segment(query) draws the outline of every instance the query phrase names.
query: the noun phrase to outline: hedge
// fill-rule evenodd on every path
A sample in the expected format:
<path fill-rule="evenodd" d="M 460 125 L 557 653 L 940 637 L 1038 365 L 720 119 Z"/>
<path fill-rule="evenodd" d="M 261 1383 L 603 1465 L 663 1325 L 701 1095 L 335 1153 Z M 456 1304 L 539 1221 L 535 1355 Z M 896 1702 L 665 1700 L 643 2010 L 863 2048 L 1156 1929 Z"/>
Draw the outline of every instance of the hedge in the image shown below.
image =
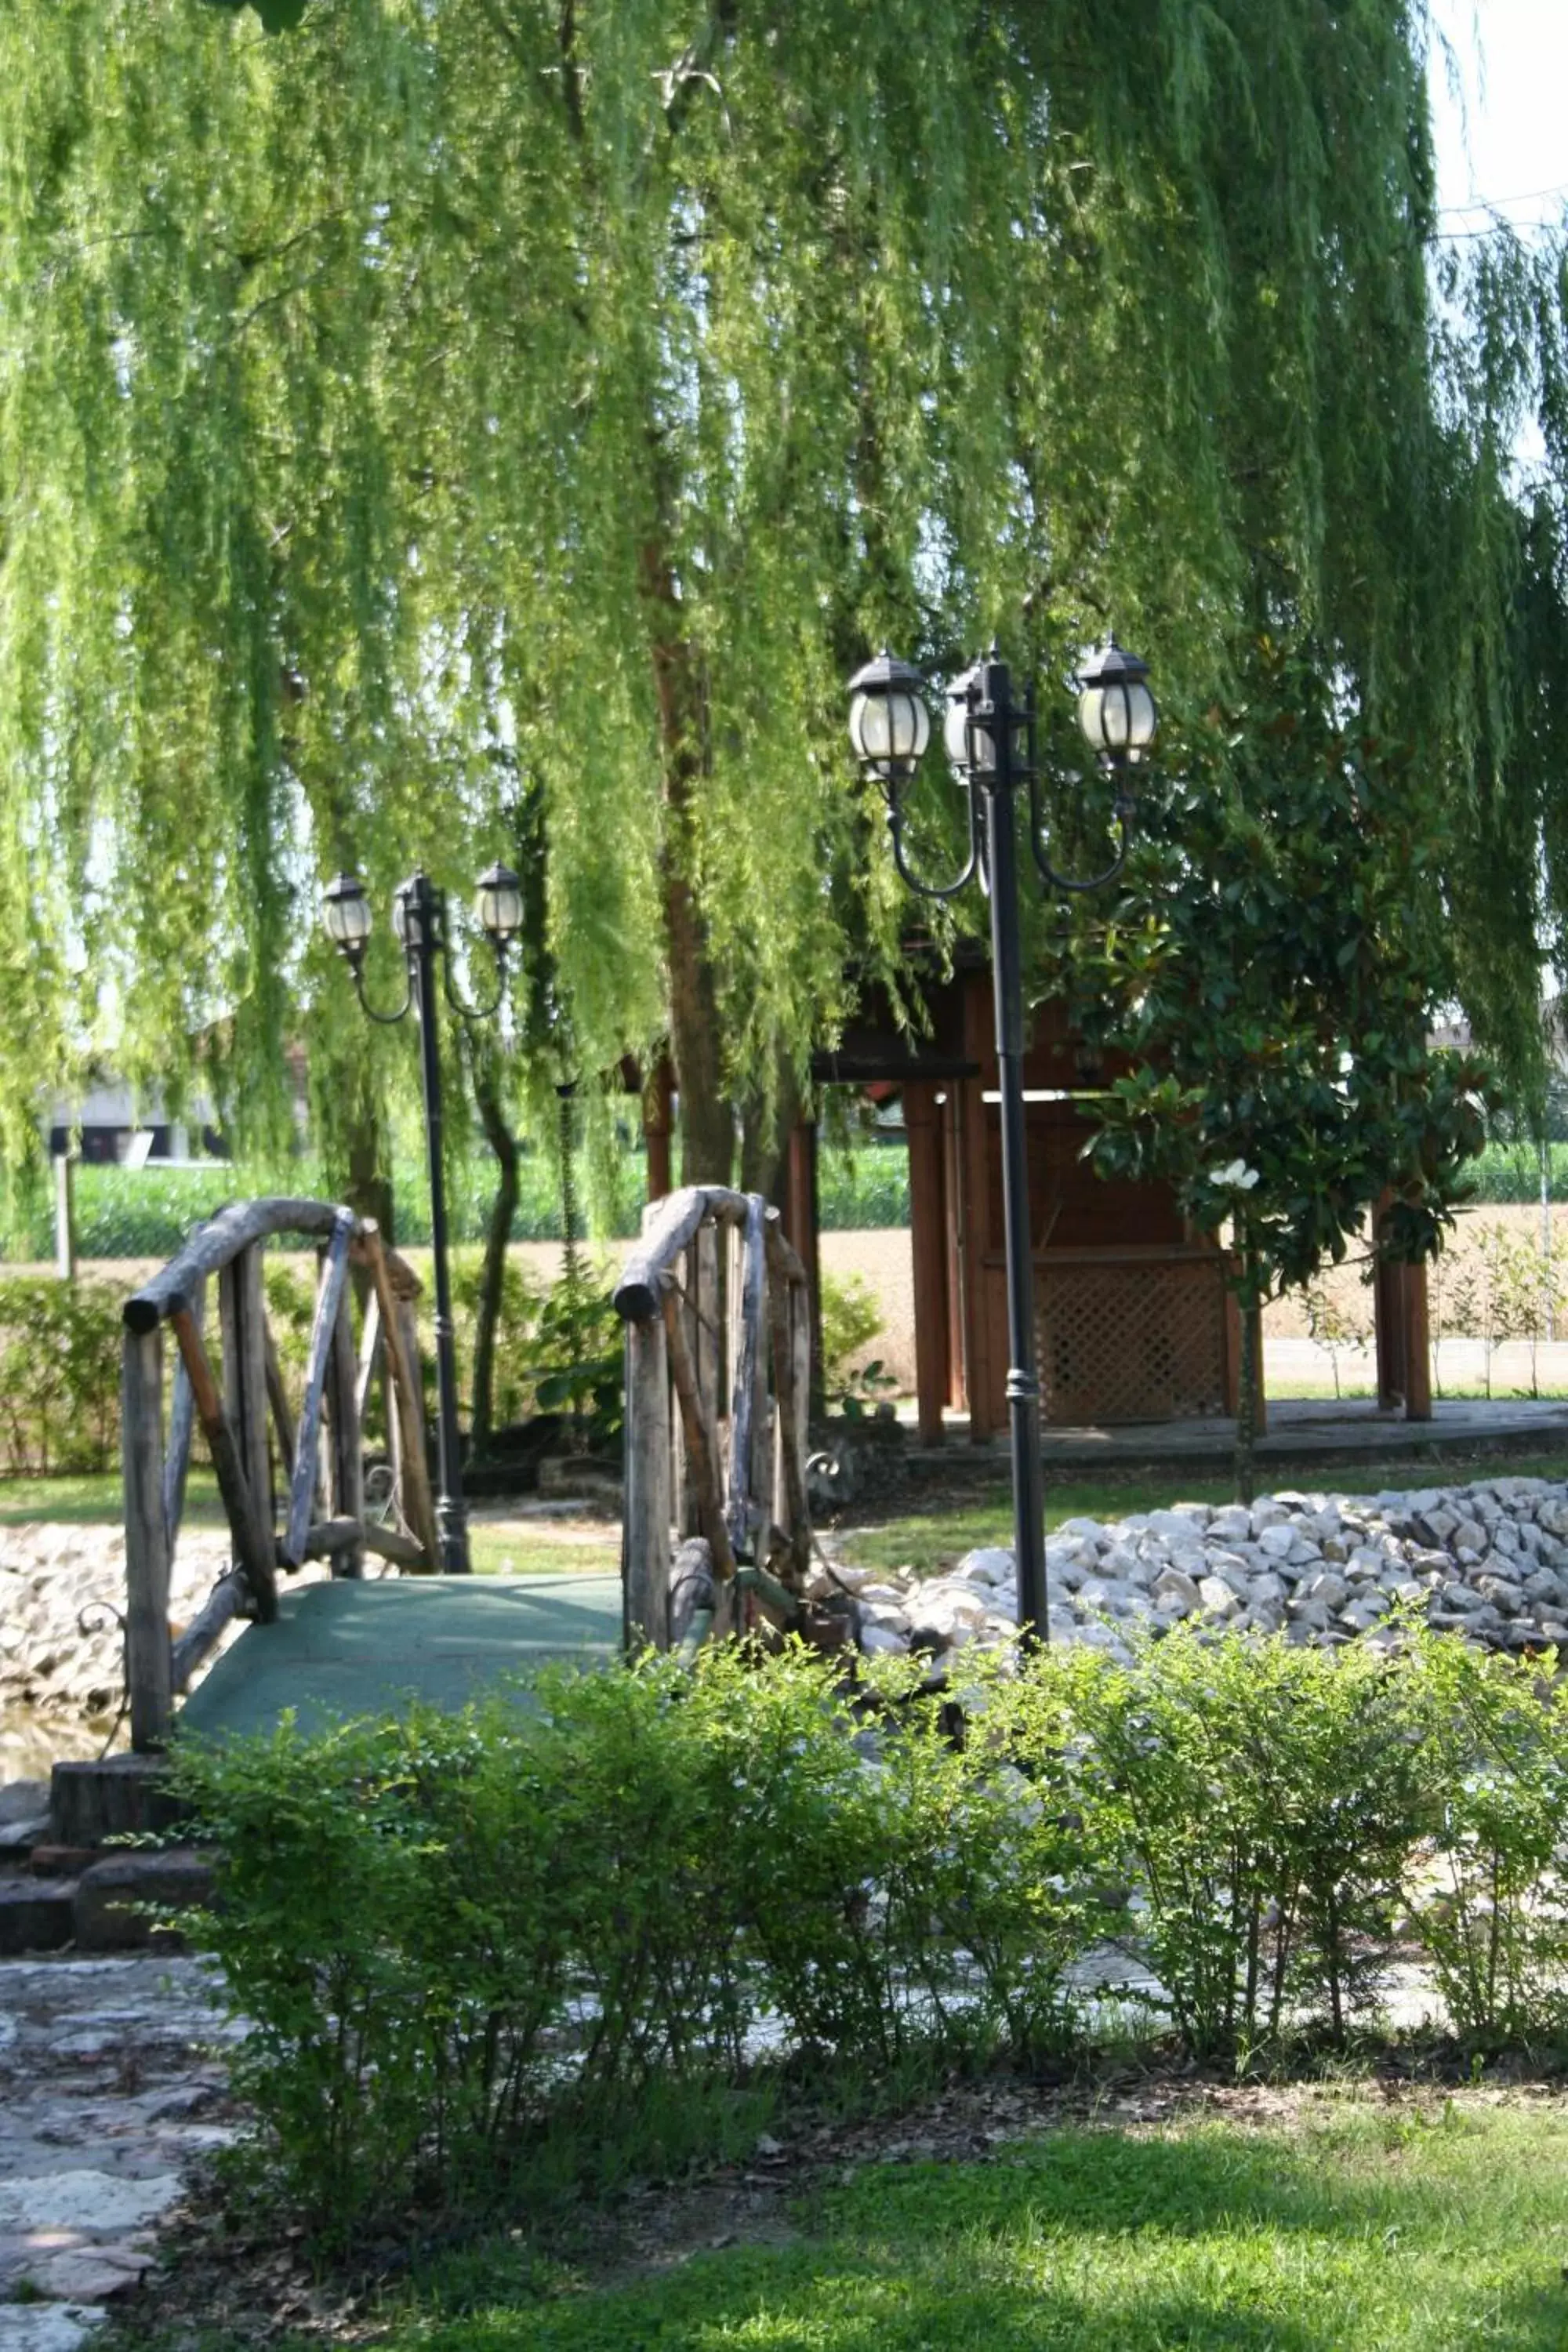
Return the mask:
<path fill-rule="evenodd" d="M 1346 2042 L 1371 2023 L 1394 1962 L 1423 1943 L 1454 2028 L 1473 2044 L 1563 2040 L 1568 2028 L 1568 1888 L 1560 1832 L 1568 1784 L 1568 1700 L 1529 1666 L 1408 1627 L 1399 1652 L 1175 1632 L 1126 1665 L 1080 1646 L 1010 1669 L 994 1656 L 965 1668 L 961 1737 L 951 1701 L 898 1660 L 858 1686 L 800 1650 L 766 1664 L 728 1647 L 686 1675 L 667 1658 L 597 1674 L 544 1673 L 528 1711 L 497 1700 L 474 1710 L 180 1752 L 176 1785 L 219 1857 L 215 1904 L 191 1925 L 251 2030 L 230 2063 L 257 2126 L 246 2158 L 314 2228 L 344 2236 L 392 2210 L 434 2215 L 501 2197 L 530 2158 L 636 2112 L 659 2087 L 753 2086 L 770 2072 L 826 2069 L 839 2092 L 897 2077 L 912 2063 L 1058 2065 L 1093 2053 L 1118 1978 L 1153 1969 L 1163 2032 L 1194 2063 L 1247 2067 L 1263 2052 Z M 1098 1947 L 1093 1990 L 1075 1965 Z"/>

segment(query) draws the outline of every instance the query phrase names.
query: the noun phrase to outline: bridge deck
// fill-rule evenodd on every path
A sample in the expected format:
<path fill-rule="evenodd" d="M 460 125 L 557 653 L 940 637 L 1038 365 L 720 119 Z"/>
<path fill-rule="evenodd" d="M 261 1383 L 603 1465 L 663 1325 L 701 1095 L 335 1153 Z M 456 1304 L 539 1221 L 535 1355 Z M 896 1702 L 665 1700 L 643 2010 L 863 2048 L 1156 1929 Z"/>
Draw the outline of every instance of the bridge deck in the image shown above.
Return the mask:
<path fill-rule="evenodd" d="M 623 1598 L 619 1576 L 547 1574 L 527 1578 L 452 1577 L 326 1581 L 280 1595 L 279 1620 L 269 1626 L 250 1625 L 217 1662 L 184 1706 L 180 1720 L 206 1738 L 268 1732 L 292 1707 L 302 1730 L 314 1731 L 352 1717 L 397 1711 L 411 1698 L 450 1712 L 510 1676 L 552 1660 L 605 1663 L 620 1654 Z"/>

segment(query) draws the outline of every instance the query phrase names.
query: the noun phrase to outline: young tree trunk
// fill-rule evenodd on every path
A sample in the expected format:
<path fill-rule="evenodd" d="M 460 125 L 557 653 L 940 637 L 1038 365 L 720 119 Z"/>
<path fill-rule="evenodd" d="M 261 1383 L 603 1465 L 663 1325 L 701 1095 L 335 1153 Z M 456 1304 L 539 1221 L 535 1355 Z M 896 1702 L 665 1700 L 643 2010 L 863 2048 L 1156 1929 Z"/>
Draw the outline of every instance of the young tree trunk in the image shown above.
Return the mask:
<path fill-rule="evenodd" d="M 1254 1253 L 1243 1239 L 1243 1285 L 1241 1292 L 1241 1342 L 1238 1408 L 1235 1455 L 1236 1499 L 1250 1506 L 1256 1490 L 1256 1448 L 1258 1368 L 1258 1323 L 1257 1312 L 1257 1260 Z"/>
<path fill-rule="evenodd" d="M 501 1105 L 495 1057 L 481 1049 L 474 1054 L 472 1074 L 475 1100 L 484 1134 L 499 1165 L 497 1189 L 488 1223 L 476 1328 L 470 1407 L 471 1446 L 476 1458 L 483 1455 L 493 1432 L 495 1343 L 502 1300 L 507 1250 L 519 1192 L 518 1150 Z"/>

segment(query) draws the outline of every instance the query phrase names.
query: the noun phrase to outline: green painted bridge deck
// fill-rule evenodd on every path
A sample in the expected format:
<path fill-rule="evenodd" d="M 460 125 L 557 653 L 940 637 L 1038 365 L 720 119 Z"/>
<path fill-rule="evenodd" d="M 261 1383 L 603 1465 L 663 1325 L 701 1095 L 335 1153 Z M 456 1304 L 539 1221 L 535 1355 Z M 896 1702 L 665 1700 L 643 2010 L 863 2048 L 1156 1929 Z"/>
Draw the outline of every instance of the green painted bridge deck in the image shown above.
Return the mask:
<path fill-rule="evenodd" d="M 398 1712 L 412 1700 L 448 1712 L 548 1662 L 607 1663 L 621 1654 L 622 1591 L 618 1575 L 545 1574 L 514 1579 L 470 1576 L 324 1581 L 282 1594 L 275 1623 L 248 1626 L 185 1702 L 180 1719 L 187 1728 L 210 1738 L 269 1732 L 291 1708 L 302 1731 L 314 1732 L 354 1717 Z"/>

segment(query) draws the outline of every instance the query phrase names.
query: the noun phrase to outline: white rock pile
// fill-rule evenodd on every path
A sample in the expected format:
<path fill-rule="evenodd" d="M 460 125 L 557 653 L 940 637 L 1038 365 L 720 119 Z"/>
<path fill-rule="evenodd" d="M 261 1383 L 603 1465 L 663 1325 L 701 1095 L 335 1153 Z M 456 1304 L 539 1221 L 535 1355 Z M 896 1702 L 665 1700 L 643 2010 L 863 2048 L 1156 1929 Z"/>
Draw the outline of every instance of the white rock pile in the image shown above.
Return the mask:
<path fill-rule="evenodd" d="M 1390 1616 L 1401 1603 L 1421 1607 L 1430 1624 L 1515 1653 L 1568 1643 L 1568 1483 L 1503 1475 L 1463 1486 L 1359 1496 L 1278 1492 L 1249 1506 L 1181 1504 L 1107 1524 L 1080 1517 L 1053 1530 L 1047 1546 L 1050 1640 L 1091 1644 L 1125 1656 L 1135 1633 L 1160 1634 L 1187 1619 L 1226 1629 L 1258 1629 L 1305 1643 L 1394 1640 Z M 973 1549 L 949 1573 L 922 1579 L 909 1571 L 878 1573 L 838 1563 L 817 1572 L 820 1591 L 847 1590 L 855 1597 L 860 1648 L 868 1653 L 926 1652 L 937 1657 L 972 1643 L 998 1645 L 1016 1638 L 1018 1602 L 1012 1549 Z"/>
<path fill-rule="evenodd" d="M 0 1529 L 0 1709 L 22 1706 L 50 1714 L 93 1719 L 115 1714 L 121 1703 L 123 1671 L 122 1614 L 125 1608 L 124 1531 L 111 1526 L 50 1523 Z M 176 1550 L 171 1585 L 171 1619 L 176 1629 L 195 1614 L 230 1560 L 229 1538 L 222 1529 L 184 1530 Z"/>

